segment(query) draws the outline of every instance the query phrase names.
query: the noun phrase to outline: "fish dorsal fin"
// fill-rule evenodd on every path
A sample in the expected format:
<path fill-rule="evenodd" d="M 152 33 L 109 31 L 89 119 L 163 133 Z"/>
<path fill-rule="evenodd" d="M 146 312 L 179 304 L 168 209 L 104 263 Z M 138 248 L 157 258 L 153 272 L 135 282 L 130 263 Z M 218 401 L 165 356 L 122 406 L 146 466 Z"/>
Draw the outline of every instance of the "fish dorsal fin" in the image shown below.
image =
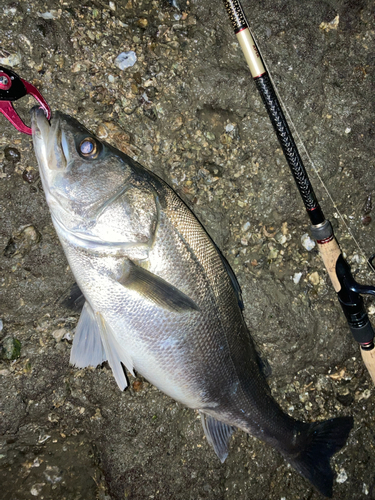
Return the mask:
<path fill-rule="evenodd" d="M 123 390 L 127 387 L 128 383 L 124 372 L 122 364 L 129 370 L 134 377 L 134 367 L 132 359 L 120 345 L 113 331 L 101 313 L 97 313 L 97 319 L 103 344 L 106 352 L 108 361 L 113 373 L 115 379 L 120 389 Z"/>
<path fill-rule="evenodd" d="M 244 309 L 244 305 L 243 303 L 241 289 L 237 279 L 231 267 L 226 259 L 223 255 L 218 247 L 214 244 L 216 248 L 221 259 L 225 269 L 230 279 L 232 286 L 233 289 L 236 295 L 237 301 L 240 308 L 242 310 Z"/>
<path fill-rule="evenodd" d="M 193 300 L 177 288 L 166 281 L 162 278 L 139 266 L 128 260 L 124 266 L 124 273 L 118 281 L 125 287 L 136 292 L 146 299 L 165 309 L 179 313 L 193 311 L 199 311 L 199 308 Z"/>
<path fill-rule="evenodd" d="M 236 428 L 228 425 L 220 421 L 209 415 L 200 412 L 202 424 L 207 440 L 213 447 L 215 452 L 223 464 L 228 455 L 229 441 L 232 435 Z"/>
<path fill-rule="evenodd" d="M 96 366 L 104 362 L 107 358 L 101 338 L 99 326 L 97 322 L 93 311 L 88 302 L 85 302 L 83 308 L 76 330 L 70 356 L 70 363 L 79 368 L 83 368 L 89 366 Z"/>

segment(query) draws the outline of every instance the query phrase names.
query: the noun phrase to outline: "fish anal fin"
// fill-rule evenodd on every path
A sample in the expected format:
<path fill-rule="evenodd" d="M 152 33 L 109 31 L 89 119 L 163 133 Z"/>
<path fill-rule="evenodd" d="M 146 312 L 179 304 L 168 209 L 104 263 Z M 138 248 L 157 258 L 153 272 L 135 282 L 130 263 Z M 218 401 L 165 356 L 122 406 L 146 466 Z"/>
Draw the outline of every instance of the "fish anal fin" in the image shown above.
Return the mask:
<path fill-rule="evenodd" d="M 88 302 L 85 302 L 83 308 L 80 318 L 77 325 L 70 356 L 70 363 L 79 368 L 83 368 L 89 366 L 95 367 L 106 361 L 107 357 L 101 338 L 99 326 L 97 322 L 93 311 Z"/>
<path fill-rule="evenodd" d="M 201 418 L 202 424 L 207 440 L 212 446 L 216 454 L 223 464 L 228 455 L 229 442 L 232 435 L 236 428 L 232 426 L 226 424 L 216 419 L 215 418 L 200 411 Z"/>
<path fill-rule="evenodd" d="M 154 303 L 160 307 L 171 311 L 180 313 L 200 310 L 194 301 L 176 287 L 158 276 L 143 268 L 138 266 L 132 262 L 128 261 L 124 268 L 124 275 L 117 281 L 125 287 L 136 292 L 146 299 Z"/>

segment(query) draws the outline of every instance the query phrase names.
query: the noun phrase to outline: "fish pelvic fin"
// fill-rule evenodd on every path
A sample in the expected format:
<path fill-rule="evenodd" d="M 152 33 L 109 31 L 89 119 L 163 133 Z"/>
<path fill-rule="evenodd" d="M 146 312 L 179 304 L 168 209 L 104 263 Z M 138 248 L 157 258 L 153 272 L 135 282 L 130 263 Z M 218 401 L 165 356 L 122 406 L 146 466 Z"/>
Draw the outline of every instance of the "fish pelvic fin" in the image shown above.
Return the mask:
<path fill-rule="evenodd" d="M 226 424 L 220 421 L 215 419 L 215 418 L 200 411 L 201 420 L 202 424 L 208 443 L 213 447 L 216 454 L 223 464 L 228 455 L 229 442 L 232 435 L 236 428 L 232 426 Z"/>
<path fill-rule="evenodd" d="M 96 314 L 102 340 L 108 360 L 109 364 L 111 368 L 115 379 L 121 391 L 124 390 L 128 384 L 122 364 L 129 370 L 133 376 L 135 376 L 134 371 L 133 362 L 131 358 L 120 345 L 114 332 L 101 313 Z"/>
<path fill-rule="evenodd" d="M 320 422 L 316 422 L 309 424 L 302 424 L 303 426 L 300 439 L 301 447 L 305 441 L 303 449 L 296 455 L 292 457 L 285 454 L 285 457 L 292 466 L 303 476 L 310 481 L 319 492 L 326 497 L 331 498 L 332 494 L 334 474 L 329 463 L 330 458 L 345 445 L 348 436 L 353 426 L 353 417 L 340 417 Z"/>
<path fill-rule="evenodd" d="M 77 325 L 70 356 L 70 363 L 79 368 L 90 366 L 96 367 L 108 359 L 101 339 L 100 330 L 93 311 L 88 302 L 85 302 L 83 308 L 80 318 Z"/>
<path fill-rule="evenodd" d="M 86 300 L 76 329 L 70 357 L 70 363 L 79 368 L 91 366 L 95 367 L 108 360 L 115 379 L 120 389 L 124 390 L 128 385 L 122 364 L 134 375 L 133 366 L 133 362 L 131 358 L 120 345 L 112 329 L 100 313 L 95 313 Z"/>

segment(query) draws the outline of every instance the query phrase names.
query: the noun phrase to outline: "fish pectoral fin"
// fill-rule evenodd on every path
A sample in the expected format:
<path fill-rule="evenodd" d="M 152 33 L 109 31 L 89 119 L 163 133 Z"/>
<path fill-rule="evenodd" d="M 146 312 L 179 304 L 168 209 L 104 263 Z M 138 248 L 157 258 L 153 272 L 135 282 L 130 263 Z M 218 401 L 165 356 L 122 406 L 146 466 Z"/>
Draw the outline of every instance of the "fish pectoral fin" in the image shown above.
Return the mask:
<path fill-rule="evenodd" d="M 202 424 L 208 443 L 211 444 L 215 452 L 223 464 L 228 455 L 229 441 L 233 433 L 236 429 L 235 427 L 228 425 L 201 411 L 200 413 Z"/>
<path fill-rule="evenodd" d="M 68 289 L 64 292 L 61 297 L 57 300 L 57 304 L 61 305 L 69 309 L 74 311 L 81 312 L 85 303 L 85 298 L 76 282 Z"/>
<path fill-rule="evenodd" d="M 138 293 L 146 299 L 165 309 L 179 313 L 193 311 L 199 311 L 197 304 L 185 294 L 177 288 L 158 276 L 143 268 L 138 266 L 132 262 L 128 261 L 126 267 L 126 272 L 118 281 L 125 287 Z"/>
<path fill-rule="evenodd" d="M 108 361 L 113 373 L 115 379 L 121 391 L 124 390 L 128 385 L 122 364 L 129 370 L 134 377 L 135 375 L 133 362 L 131 358 L 118 341 L 112 329 L 101 313 L 97 313 L 96 316 L 98 325 Z"/>
<path fill-rule="evenodd" d="M 99 326 L 97 322 L 93 311 L 88 302 L 85 302 L 83 308 L 80 318 L 77 325 L 70 356 L 70 363 L 79 368 L 83 368 L 89 366 L 96 366 L 104 362 L 107 358 L 101 338 Z"/>

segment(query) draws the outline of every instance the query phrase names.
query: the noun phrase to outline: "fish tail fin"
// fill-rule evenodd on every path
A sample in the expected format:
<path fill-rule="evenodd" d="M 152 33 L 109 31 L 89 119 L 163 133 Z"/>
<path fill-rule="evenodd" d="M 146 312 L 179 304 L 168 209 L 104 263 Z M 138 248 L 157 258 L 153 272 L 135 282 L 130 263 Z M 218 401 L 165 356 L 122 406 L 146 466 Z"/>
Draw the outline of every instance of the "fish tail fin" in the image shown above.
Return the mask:
<path fill-rule="evenodd" d="M 299 441 L 300 443 L 299 449 L 303 447 L 298 455 L 290 456 L 286 457 L 292 466 L 303 476 L 310 481 L 319 492 L 328 498 L 332 497 L 332 493 L 334 474 L 331 468 L 329 461 L 332 456 L 343 447 L 353 426 L 353 417 L 340 417 L 320 422 L 316 422 L 309 424 L 303 424 Z"/>

